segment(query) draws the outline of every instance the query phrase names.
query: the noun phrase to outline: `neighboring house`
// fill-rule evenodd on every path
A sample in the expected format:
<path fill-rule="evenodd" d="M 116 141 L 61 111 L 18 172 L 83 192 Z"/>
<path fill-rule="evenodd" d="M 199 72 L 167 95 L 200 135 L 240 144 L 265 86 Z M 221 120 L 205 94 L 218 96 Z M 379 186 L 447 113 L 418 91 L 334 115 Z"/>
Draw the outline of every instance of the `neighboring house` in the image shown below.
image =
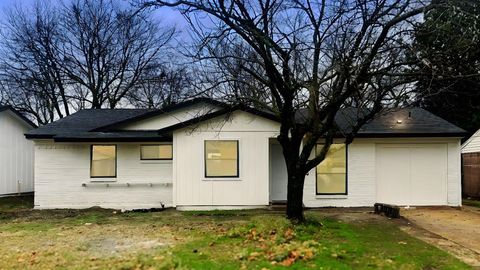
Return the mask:
<path fill-rule="evenodd" d="M 480 198 L 480 130 L 479 130 L 469 138 L 462 146 L 462 164 L 463 174 L 462 172 L 463 179 L 463 183 L 462 189 L 464 196 L 478 198 Z"/>
<path fill-rule="evenodd" d="M 122 209 L 172 207 L 179 209 L 227 209 L 263 207 L 277 201 L 285 201 L 287 197 L 287 174 L 281 148 L 276 139 L 280 125 L 272 114 L 250 108 L 238 107 L 231 108 L 217 101 L 202 98 L 192 100 L 160 110 L 142 109 L 110 109 L 84 110 L 27 133 L 27 138 L 35 141 L 35 208 L 83 208 L 95 206 Z M 307 175 L 305 180 L 304 203 L 306 207 L 334 206 L 338 207 L 371 206 L 376 202 L 404 205 L 461 205 L 460 138 L 465 135 L 463 130 L 422 109 L 412 108 L 397 110 L 378 117 L 363 128 L 353 143 L 345 146 L 339 136 L 325 161 Z M 356 110 L 346 108 L 336 118 L 337 127 L 345 131 L 356 116 Z"/>
<path fill-rule="evenodd" d="M 9 106 L 0 106 L 0 197 L 33 192 L 34 188 L 33 178 L 34 152 L 33 142 L 25 139 L 24 133 L 37 127 L 36 125 Z"/>

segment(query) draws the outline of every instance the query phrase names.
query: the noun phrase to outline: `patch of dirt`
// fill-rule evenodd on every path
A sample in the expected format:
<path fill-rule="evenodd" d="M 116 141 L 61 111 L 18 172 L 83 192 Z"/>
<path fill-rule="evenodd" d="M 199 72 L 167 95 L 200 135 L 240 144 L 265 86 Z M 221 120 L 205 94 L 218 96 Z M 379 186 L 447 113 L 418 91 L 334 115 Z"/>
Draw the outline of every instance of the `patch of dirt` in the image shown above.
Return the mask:
<path fill-rule="evenodd" d="M 379 215 L 375 215 L 372 208 L 358 207 L 360 208 L 325 208 L 308 210 L 312 212 L 316 211 L 320 211 L 323 216 L 339 220 L 350 223 L 359 222 L 385 221 L 386 217 Z"/>
<path fill-rule="evenodd" d="M 100 255 L 102 256 L 115 255 L 119 254 L 123 252 L 135 252 L 149 250 L 158 248 L 163 247 L 167 247 L 168 245 L 156 239 L 141 239 L 127 238 L 127 239 L 109 236 L 110 237 L 101 237 L 90 239 L 84 243 L 87 248 L 89 253 Z"/>
<path fill-rule="evenodd" d="M 111 209 L 93 208 L 89 208 L 87 209 L 63 209 L 43 210 L 27 209 L 23 209 L 12 211 L 0 211 L 0 220 L 9 220 L 20 219 L 23 221 L 50 220 L 57 219 L 70 218 L 77 217 L 94 211 L 100 214 L 104 214 L 111 215 L 112 211 L 116 211 Z"/>
<path fill-rule="evenodd" d="M 418 238 L 434 245 L 452 254 L 466 263 L 473 266 L 480 266 L 480 213 L 476 211 L 472 211 L 467 208 L 460 209 L 448 207 L 423 207 L 412 209 L 402 209 L 401 215 L 408 220 L 401 227 L 402 230 Z"/>

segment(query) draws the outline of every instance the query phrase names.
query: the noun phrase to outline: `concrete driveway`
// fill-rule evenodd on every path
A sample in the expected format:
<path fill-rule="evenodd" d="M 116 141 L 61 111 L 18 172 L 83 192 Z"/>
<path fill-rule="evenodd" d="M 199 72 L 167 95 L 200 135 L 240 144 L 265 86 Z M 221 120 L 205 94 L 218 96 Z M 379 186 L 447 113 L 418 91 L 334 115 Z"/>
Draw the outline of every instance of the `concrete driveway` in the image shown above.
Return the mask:
<path fill-rule="evenodd" d="M 401 214 L 410 222 L 405 226 L 402 229 L 419 238 L 451 253 L 471 265 L 476 266 L 480 266 L 480 208 L 464 206 L 462 209 L 447 207 L 425 207 L 410 209 L 402 209 Z"/>

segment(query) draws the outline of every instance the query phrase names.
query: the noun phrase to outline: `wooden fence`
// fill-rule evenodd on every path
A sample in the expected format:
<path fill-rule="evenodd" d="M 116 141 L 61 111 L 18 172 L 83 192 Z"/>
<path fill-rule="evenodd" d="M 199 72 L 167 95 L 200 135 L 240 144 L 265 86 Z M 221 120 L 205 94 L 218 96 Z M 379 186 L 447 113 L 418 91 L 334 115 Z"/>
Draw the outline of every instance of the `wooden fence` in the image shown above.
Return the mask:
<path fill-rule="evenodd" d="M 462 155 L 462 186 L 463 196 L 469 197 L 480 198 L 480 153 L 466 153 Z"/>

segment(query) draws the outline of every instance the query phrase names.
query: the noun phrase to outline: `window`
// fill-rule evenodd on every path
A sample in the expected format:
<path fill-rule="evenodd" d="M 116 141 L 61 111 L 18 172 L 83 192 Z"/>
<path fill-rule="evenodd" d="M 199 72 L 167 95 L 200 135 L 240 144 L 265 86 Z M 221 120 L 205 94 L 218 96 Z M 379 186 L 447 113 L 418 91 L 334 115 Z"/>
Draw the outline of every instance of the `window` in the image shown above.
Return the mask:
<path fill-rule="evenodd" d="M 140 154 L 141 160 L 171 160 L 173 156 L 173 149 L 172 144 L 162 144 L 160 145 L 141 145 L 140 148 Z"/>
<path fill-rule="evenodd" d="M 317 195 L 347 195 L 347 148 L 345 144 L 332 144 L 325 158 L 316 168 L 316 191 Z M 316 145 L 316 152 L 319 153 L 324 145 Z"/>
<path fill-rule="evenodd" d="M 116 145 L 91 145 L 91 178 L 99 178 L 116 177 Z"/>
<path fill-rule="evenodd" d="M 205 177 L 219 178 L 222 177 L 239 177 L 238 162 L 238 140 L 206 140 L 205 143 Z"/>

